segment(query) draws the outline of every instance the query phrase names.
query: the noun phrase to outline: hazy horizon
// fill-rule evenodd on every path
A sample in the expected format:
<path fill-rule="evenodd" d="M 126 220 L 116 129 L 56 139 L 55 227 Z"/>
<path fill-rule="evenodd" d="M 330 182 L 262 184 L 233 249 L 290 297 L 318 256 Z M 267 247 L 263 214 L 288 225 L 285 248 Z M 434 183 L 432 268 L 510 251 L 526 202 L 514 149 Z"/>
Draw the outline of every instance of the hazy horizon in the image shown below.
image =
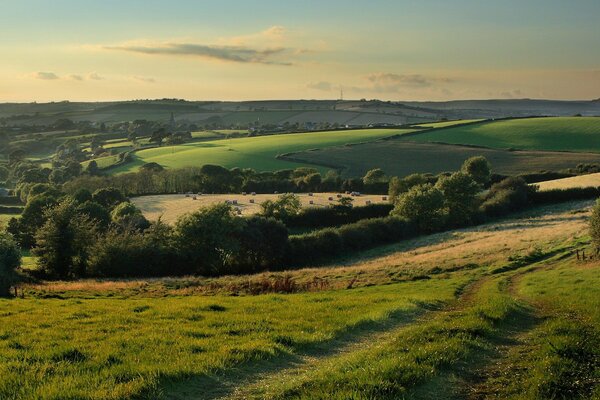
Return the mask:
<path fill-rule="evenodd" d="M 594 50 L 600 41 L 596 18 L 600 13 L 600 1 L 582 0 L 575 5 L 559 0 L 506 1 L 499 4 L 471 0 L 379 1 L 356 4 L 336 0 L 290 4 L 266 0 L 254 3 L 241 0 L 232 0 L 213 4 L 190 1 L 90 1 L 59 0 L 50 4 L 43 0 L 5 1 L 0 16 L 3 62 L 0 66 L 0 102 L 97 101 L 119 101 L 135 99 L 186 98 L 201 101 L 245 101 L 305 99 L 328 100 L 338 99 L 342 88 L 347 99 L 362 98 L 401 101 L 430 101 L 508 99 L 594 100 L 600 97 L 600 53 Z"/>

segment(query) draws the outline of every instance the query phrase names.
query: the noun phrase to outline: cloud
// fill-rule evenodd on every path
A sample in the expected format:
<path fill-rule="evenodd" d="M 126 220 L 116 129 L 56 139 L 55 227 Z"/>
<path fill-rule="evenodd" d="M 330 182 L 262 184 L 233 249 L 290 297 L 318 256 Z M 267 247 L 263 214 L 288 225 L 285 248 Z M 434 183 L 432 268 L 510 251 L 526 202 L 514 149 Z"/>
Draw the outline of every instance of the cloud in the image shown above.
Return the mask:
<path fill-rule="evenodd" d="M 287 39 L 287 31 L 283 26 L 275 25 L 257 33 L 252 33 L 250 34 L 218 39 L 217 43 L 221 45 L 238 46 L 243 46 L 248 45 L 251 43 L 255 45 L 258 44 L 267 44 L 280 43 Z"/>
<path fill-rule="evenodd" d="M 133 76 L 132 79 L 133 79 L 140 82 L 149 83 L 155 83 L 156 81 L 154 78 L 150 77 L 137 76 Z"/>
<path fill-rule="evenodd" d="M 52 72 L 38 72 L 34 74 L 34 78 L 44 80 L 55 80 L 60 79 L 59 76 Z"/>
<path fill-rule="evenodd" d="M 321 81 L 320 82 L 312 83 L 307 84 L 307 87 L 311 89 L 325 91 L 330 91 L 332 90 L 334 86 L 331 82 Z"/>
<path fill-rule="evenodd" d="M 93 80 L 104 80 L 105 78 L 101 76 L 97 73 L 95 72 L 91 72 L 93 73 L 88 74 L 88 79 Z"/>
<path fill-rule="evenodd" d="M 272 59 L 287 52 L 287 49 L 280 47 L 276 48 L 258 49 L 242 46 L 216 46 L 188 43 L 169 43 L 160 45 L 150 45 L 146 46 L 136 45 L 104 46 L 108 50 L 117 50 L 135 53 L 151 55 L 169 55 L 198 57 L 240 63 L 253 63 L 277 65 L 293 65 L 289 62 L 285 62 Z"/>
<path fill-rule="evenodd" d="M 71 80 L 82 81 L 84 78 L 80 75 L 75 74 L 71 74 L 70 76 L 69 74 L 69 77 Z"/>
<path fill-rule="evenodd" d="M 367 80 L 372 84 L 374 90 L 380 92 L 397 92 L 409 88 L 425 88 L 430 87 L 436 84 L 445 83 L 452 83 L 453 79 L 447 78 L 429 77 L 418 74 L 405 74 L 383 73 L 375 73 L 367 76 Z"/>

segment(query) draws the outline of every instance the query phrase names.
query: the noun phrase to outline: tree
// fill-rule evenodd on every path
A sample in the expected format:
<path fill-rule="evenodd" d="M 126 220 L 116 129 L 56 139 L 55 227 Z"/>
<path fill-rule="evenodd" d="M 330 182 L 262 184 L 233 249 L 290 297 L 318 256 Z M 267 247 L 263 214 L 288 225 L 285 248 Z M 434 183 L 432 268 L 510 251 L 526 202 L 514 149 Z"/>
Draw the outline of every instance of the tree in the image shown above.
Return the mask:
<path fill-rule="evenodd" d="M 149 141 L 152 143 L 157 143 L 159 147 L 162 145 L 163 141 L 168 135 L 165 129 L 164 128 L 160 128 L 156 130 L 155 130 L 152 134 Z"/>
<path fill-rule="evenodd" d="M 371 185 L 387 181 L 387 179 L 385 173 L 382 169 L 378 168 L 376 168 L 368 171 L 363 178 L 363 183 L 366 185 Z"/>
<path fill-rule="evenodd" d="M 111 218 L 112 222 L 125 231 L 133 230 L 142 231 L 148 228 L 150 224 L 139 209 L 131 202 L 122 202 L 113 209 L 111 213 Z"/>
<path fill-rule="evenodd" d="M 89 218 L 77 212 L 76 204 L 72 199 L 61 201 L 56 207 L 50 209 L 45 213 L 46 221 L 36 234 L 36 246 L 33 250 L 38 259 L 38 264 L 45 273 L 55 278 L 64 279 L 81 277 L 85 275 L 89 254 L 89 249 L 94 240 L 96 227 Z"/>
<path fill-rule="evenodd" d="M 592 213 L 590 217 L 589 224 L 589 232 L 593 243 L 596 248 L 600 248 L 600 199 L 598 199 L 592 209 Z"/>
<path fill-rule="evenodd" d="M 281 194 L 276 201 L 267 200 L 261 204 L 261 215 L 267 218 L 273 218 L 282 221 L 286 221 L 289 216 L 296 215 L 300 212 L 302 205 L 299 197 L 294 194 Z"/>
<path fill-rule="evenodd" d="M 412 174 L 402 178 L 394 177 L 390 180 L 388 193 L 390 198 L 390 202 L 395 202 L 396 198 L 400 195 L 409 191 L 413 187 L 419 185 L 423 185 L 428 183 L 432 183 L 432 177 L 427 175 L 421 174 Z"/>
<path fill-rule="evenodd" d="M 391 214 L 408 219 L 416 224 L 422 232 L 433 232 L 439 230 L 444 224 L 444 197 L 443 192 L 429 183 L 424 185 L 418 185 L 412 188 L 407 192 L 399 196 L 396 201 L 394 209 Z"/>
<path fill-rule="evenodd" d="M 288 236 L 288 230 L 281 222 L 271 218 L 266 218 L 259 216 L 254 216 L 247 219 L 238 237 L 240 243 L 240 247 L 234 259 L 234 267 L 240 272 L 248 273 L 251 272 L 257 272 L 276 265 L 282 261 L 286 253 Z"/>
<path fill-rule="evenodd" d="M 4 297 L 10 295 L 10 287 L 14 284 L 16 277 L 15 271 L 21 264 L 21 253 L 17 245 L 10 234 L 6 232 L 0 232 L 0 297 Z"/>
<path fill-rule="evenodd" d="M 477 208 L 477 195 L 480 191 L 480 186 L 475 182 L 471 176 L 461 172 L 457 172 L 447 177 L 441 177 L 436 184 L 435 187 L 442 191 L 444 195 L 444 205 L 448 220 L 447 222 L 454 226 L 463 226 L 471 222 Z"/>
<path fill-rule="evenodd" d="M 487 185 L 489 183 L 491 176 L 491 166 L 485 157 L 481 156 L 476 156 L 468 159 L 464 162 L 461 168 L 461 172 L 468 175 L 472 177 L 474 181 L 483 186 Z"/>
<path fill-rule="evenodd" d="M 95 176 L 100 175 L 101 170 L 100 169 L 96 161 L 95 160 L 91 160 L 88 164 L 85 170 L 85 171 L 88 175 Z"/>
<path fill-rule="evenodd" d="M 77 212 L 82 215 L 86 216 L 90 221 L 94 223 L 99 230 L 106 230 L 111 222 L 111 216 L 107 209 L 101 205 L 95 202 L 91 201 L 87 201 L 82 203 L 77 206 Z"/>
<path fill-rule="evenodd" d="M 100 189 L 94 192 L 92 196 L 93 200 L 94 201 L 109 209 L 110 209 L 123 202 L 127 200 L 121 191 L 115 188 L 103 188 L 105 189 Z"/>
<path fill-rule="evenodd" d="M 183 216 L 178 219 L 175 225 L 173 241 L 177 252 L 183 262 L 188 263 L 190 272 L 201 274 L 214 274 L 224 272 L 227 262 L 240 244 L 235 238 L 241 230 L 244 220 L 235 216 L 231 207 L 227 204 L 222 203 L 209 207 L 203 208 L 195 212 Z"/>

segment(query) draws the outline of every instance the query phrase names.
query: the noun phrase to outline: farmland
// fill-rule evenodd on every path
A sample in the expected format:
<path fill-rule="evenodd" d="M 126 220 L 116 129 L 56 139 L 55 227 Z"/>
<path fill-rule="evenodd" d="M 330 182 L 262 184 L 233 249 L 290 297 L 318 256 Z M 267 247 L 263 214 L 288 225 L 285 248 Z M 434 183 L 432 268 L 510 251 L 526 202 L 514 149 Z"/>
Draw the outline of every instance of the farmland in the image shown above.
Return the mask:
<path fill-rule="evenodd" d="M 407 242 L 377 248 L 358 257 L 315 268 L 253 276 L 151 280 L 57 282 L 24 286 L 25 299 L 0 300 L 0 346 L 2 353 L 0 398 L 76 398 L 349 398 L 376 392 L 379 399 L 406 396 L 448 398 L 472 390 L 505 394 L 522 384 L 534 399 L 537 393 L 562 393 L 570 383 L 546 371 L 570 361 L 555 355 L 547 365 L 532 361 L 549 350 L 536 344 L 538 334 L 548 332 L 558 346 L 576 346 L 576 342 L 565 342 L 560 325 L 579 330 L 579 322 L 597 333 L 597 299 L 592 295 L 599 282 L 596 262 L 579 263 L 568 255 L 574 246 L 586 246 L 586 213 L 575 212 L 590 205 L 587 201 L 533 210 L 516 218 L 482 226 L 418 238 Z M 249 281 L 270 281 L 287 279 L 300 285 L 295 293 L 228 296 Z M 510 370 L 526 360 L 536 367 L 519 375 L 516 381 L 503 383 L 494 378 L 495 369 Z M 582 319 L 570 320 L 560 311 L 568 308 Z M 582 380 L 589 379 L 594 370 L 578 369 Z M 303 285 L 318 280 L 326 285 Z M 514 263 L 516 255 L 527 261 Z"/>
<path fill-rule="evenodd" d="M 562 118 L 533 118 L 490 121 L 425 132 L 421 135 L 410 136 L 410 141 L 427 142 L 435 142 L 481 146 L 499 149 L 506 149 L 510 148 L 528 150 L 599 152 L 600 152 L 600 118 L 590 117 L 564 117 Z"/>
<path fill-rule="evenodd" d="M 132 161 L 110 171 L 114 173 L 119 173 L 136 171 L 139 167 L 146 163 L 155 162 L 167 168 L 175 168 L 189 166 L 200 166 L 206 164 L 215 164 L 227 167 L 253 168 L 259 171 L 285 169 L 307 165 L 285 161 L 275 158 L 280 154 L 297 151 L 376 140 L 413 131 L 414 130 L 384 129 L 357 130 L 303 133 L 254 137 L 238 138 L 208 142 L 191 143 L 175 146 L 164 146 L 160 148 L 145 149 L 134 153 Z"/>
<path fill-rule="evenodd" d="M 600 163 L 600 156 L 596 153 L 582 153 L 535 151 L 509 151 L 501 149 L 482 148 L 436 143 L 413 142 L 399 138 L 391 140 L 361 144 L 352 146 L 338 146 L 315 150 L 310 150 L 289 155 L 290 159 L 310 164 L 334 166 L 341 171 L 343 176 L 363 176 L 366 171 L 376 167 L 382 169 L 391 176 L 404 176 L 414 173 L 439 173 L 458 169 L 464 160 L 470 157 L 482 155 L 486 157 L 492 165 L 494 172 L 502 174 L 517 174 L 545 170 L 556 170 L 572 168 L 581 163 Z M 420 136 L 411 136 L 411 140 Z"/>
<path fill-rule="evenodd" d="M 591 174 L 573 177 L 553 180 L 538 183 L 539 188 L 541 191 L 557 189 L 583 188 L 588 187 L 600 187 L 600 173 Z"/>
<path fill-rule="evenodd" d="M 216 195 L 209 194 L 200 196 L 192 195 L 189 196 L 177 194 L 175 195 L 161 195 L 136 197 L 131 199 L 134 204 L 141 210 L 145 217 L 151 220 L 157 220 L 160 216 L 162 221 L 169 223 L 175 222 L 178 217 L 184 214 L 198 210 L 200 208 L 227 201 L 236 202 L 233 206 L 241 211 L 241 215 L 253 215 L 261 211 L 260 204 L 267 200 L 277 200 L 278 194 L 256 194 L 254 197 L 249 194 L 245 196 L 240 194 Z M 337 203 L 337 193 L 314 193 L 312 197 L 307 194 L 298 194 L 303 207 L 325 207 Z M 384 202 L 383 197 L 374 195 L 363 195 L 354 199 L 353 205 L 364 205 L 369 202 L 374 204 Z M 335 200 L 329 200 L 330 197 Z M 309 204 L 312 200 L 313 204 Z"/>

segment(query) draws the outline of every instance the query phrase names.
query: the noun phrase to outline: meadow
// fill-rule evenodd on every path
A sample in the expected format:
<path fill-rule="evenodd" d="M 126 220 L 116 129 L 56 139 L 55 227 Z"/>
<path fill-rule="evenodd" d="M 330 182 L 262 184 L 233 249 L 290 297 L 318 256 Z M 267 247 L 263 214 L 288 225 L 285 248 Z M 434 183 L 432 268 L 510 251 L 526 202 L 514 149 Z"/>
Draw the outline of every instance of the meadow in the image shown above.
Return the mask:
<path fill-rule="evenodd" d="M 141 280 L 54 282 L 24 284 L 24 298 L 0 301 L 0 398 L 10 399 L 102 398 L 117 399 L 217 399 L 473 398 L 474 392 L 482 398 L 491 393 L 507 399 L 568 398 L 573 392 L 580 398 L 591 398 L 599 369 L 595 339 L 600 331 L 598 315 L 598 261 L 576 261 L 573 249 L 588 248 L 587 221 L 590 200 L 532 209 L 513 217 L 485 225 L 436 234 L 378 248 L 327 264 L 293 271 L 206 279 L 200 277 Z M 254 283 L 265 290 L 256 295 L 244 290 Z M 540 334 L 549 334 L 552 346 L 542 341 Z M 267 282 L 288 282 L 279 286 L 268 286 Z M 584 354 L 583 363 L 572 355 Z M 574 364 L 576 375 L 567 374 Z M 520 371 L 517 375 L 497 371 Z M 514 391 L 521 386 L 527 393 Z M 584 333 L 588 341 L 578 340 Z"/>
<path fill-rule="evenodd" d="M 200 196 L 192 195 L 188 196 L 177 194 L 173 195 L 158 195 L 134 197 L 130 199 L 149 220 L 156 220 L 160 217 L 163 222 L 174 223 L 181 215 L 195 211 L 202 207 L 229 201 L 236 201 L 235 207 L 244 215 L 253 215 L 261 211 L 260 204 L 267 200 L 275 200 L 280 196 L 276 194 L 258 194 L 254 195 L 230 194 L 207 194 Z M 336 204 L 338 200 L 336 193 L 315 193 L 311 196 L 305 193 L 298 195 L 303 207 L 326 207 L 332 204 Z M 381 195 L 362 195 L 354 199 L 353 205 L 359 206 L 363 205 L 387 202 Z"/>
<path fill-rule="evenodd" d="M 543 191 L 557 189 L 585 188 L 586 187 L 600 187 L 600 173 L 595 173 L 573 177 L 559 179 L 542 182 L 538 183 L 539 190 Z"/>
<path fill-rule="evenodd" d="M 175 168 L 189 166 L 201 166 L 205 164 L 215 164 L 227 167 L 253 168 L 260 171 L 296 168 L 307 164 L 296 163 L 278 160 L 276 156 L 289 152 L 376 140 L 413 131 L 414 130 L 384 129 L 365 129 L 361 130 L 318 132 L 240 138 L 194 143 L 141 150 L 132 154 L 133 160 L 128 163 L 111 170 L 111 173 L 134 172 L 145 163 L 156 162 L 167 168 Z"/>
<path fill-rule="evenodd" d="M 430 131 L 409 137 L 411 141 L 424 142 L 434 142 L 481 146 L 499 149 L 512 149 L 558 151 L 600 152 L 600 118 L 594 117 L 551 117 L 549 118 L 531 118 L 488 121 Z"/>

